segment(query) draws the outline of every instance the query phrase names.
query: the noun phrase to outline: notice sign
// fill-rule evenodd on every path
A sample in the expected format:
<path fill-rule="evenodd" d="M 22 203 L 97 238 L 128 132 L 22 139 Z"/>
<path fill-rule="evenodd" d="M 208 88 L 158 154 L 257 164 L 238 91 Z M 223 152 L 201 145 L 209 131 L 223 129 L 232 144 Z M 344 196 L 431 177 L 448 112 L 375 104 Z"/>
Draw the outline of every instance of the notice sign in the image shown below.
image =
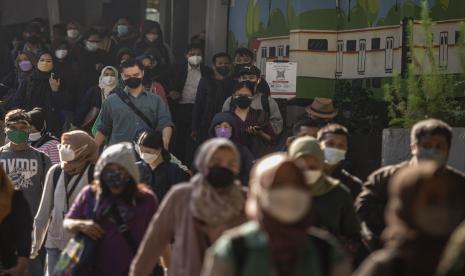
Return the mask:
<path fill-rule="evenodd" d="M 277 98 L 292 98 L 296 96 L 297 82 L 297 62 L 266 62 L 266 80 L 270 87 L 272 97 Z"/>

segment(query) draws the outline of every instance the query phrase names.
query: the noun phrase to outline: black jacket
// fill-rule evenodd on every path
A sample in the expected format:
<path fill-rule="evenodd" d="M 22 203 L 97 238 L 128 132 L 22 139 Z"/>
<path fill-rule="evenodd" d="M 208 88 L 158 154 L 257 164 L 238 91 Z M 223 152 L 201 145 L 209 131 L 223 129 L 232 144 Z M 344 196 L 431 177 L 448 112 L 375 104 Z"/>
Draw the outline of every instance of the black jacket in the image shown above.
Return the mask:
<path fill-rule="evenodd" d="M 176 91 L 182 94 L 186 82 L 188 71 L 188 63 L 186 62 L 182 64 L 175 65 L 171 68 L 169 76 L 170 76 L 169 81 L 167 92 L 168 93 L 171 91 Z M 204 65 L 200 65 L 200 69 L 202 77 L 203 78 L 210 78 L 214 75 L 212 69 Z"/>
<path fill-rule="evenodd" d="M 351 193 L 353 200 L 355 201 L 360 193 L 362 189 L 363 183 L 360 179 L 355 176 L 352 175 L 340 166 L 334 170 L 331 176 L 333 178 L 340 180 L 341 182 L 342 183 L 348 187 Z"/>
<path fill-rule="evenodd" d="M 68 94 L 70 98 L 69 99 L 64 107 L 65 110 L 73 111 L 75 108 L 77 103 L 77 99 L 79 99 L 79 94 L 81 93 L 78 89 L 78 83 L 77 79 L 79 72 L 78 64 L 72 56 L 68 55 L 63 61 L 59 61 L 55 60 L 54 63 L 54 72 L 56 76 L 60 79 L 61 86 L 66 89 Z"/>
<path fill-rule="evenodd" d="M 396 165 L 386 166 L 376 171 L 370 175 L 365 183 L 364 183 L 362 191 L 359 195 L 355 204 L 357 213 L 361 219 L 373 234 L 373 247 L 378 249 L 381 245 L 379 238 L 382 232 L 386 226 L 384 214 L 388 199 L 388 186 L 392 177 L 401 169 L 410 165 L 410 160 Z M 450 167 L 446 167 L 443 173 L 450 175 L 453 179 L 458 179 L 459 183 L 465 183 L 465 175 L 462 173 Z"/>
<path fill-rule="evenodd" d="M 85 49 L 81 45 L 78 49 L 76 56 L 78 62 L 79 74 L 78 78 L 79 82 L 79 90 L 78 94 L 84 94 L 90 87 L 98 85 L 98 81 L 100 76 L 101 71 L 96 69 L 96 64 L 103 64 L 103 66 L 109 65 L 109 59 L 107 53 L 103 50 L 99 49 L 94 52 L 90 52 Z"/>
<path fill-rule="evenodd" d="M 201 78 L 198 88 L 193 112 L 192 125 L 192 130 L 198 132 L 198 140 L 199 138 L 201 143 L 209 137 L 208 133 L 212 119 L 217 113 L 221 112 L 223 105 L 227 98 L 231 96 L 234 84 L 233 79 L 217 80 L 210 78 Z"/>
<path fill-rule="evenodd" d="M 32 218 L 29 206 L 21 191 L 15 191 L 13 195 L 11 212 L 4 220 L 0 222 L 0 261 L 6 269 L 14 267 L 17 261 L 17 257 L 24 257 L 28 258 L 30 254 L 31 248 Z"/>
<path fill-rule="evenodd" d="M 36 107 L 41 107 L 45 113 L 45 118 L 47 125 L 47 130 L 53 134 L 59 136 L 63 125 L 64 119 L 61 112 L 63 110 L 69 105 L 70 96 L 65 83 L 61 84 L 58 92 L 52 92 L 49 81 L 50 73 L 45 73 L 35 70 L 30 80 L 25 80 L 21 82 L 8 109 L 21 108 L 29 111 Z"/>
<path fill-rule="evenodd" d="M 184 171 L 176 164 L 172 163 L 169 161 L 165 161 L 157 166 L 153 171 L 150 166 L 144 162 L 140 160 L 137 164 L 141 173 L 141 178 L 143 183 L 149 185 L 152 190 L 157 196 L 160 202 L 161 202 L 170 189 L 175 185 L 179 183 L 185 182 L 189 180 L 189 175 Z"/>

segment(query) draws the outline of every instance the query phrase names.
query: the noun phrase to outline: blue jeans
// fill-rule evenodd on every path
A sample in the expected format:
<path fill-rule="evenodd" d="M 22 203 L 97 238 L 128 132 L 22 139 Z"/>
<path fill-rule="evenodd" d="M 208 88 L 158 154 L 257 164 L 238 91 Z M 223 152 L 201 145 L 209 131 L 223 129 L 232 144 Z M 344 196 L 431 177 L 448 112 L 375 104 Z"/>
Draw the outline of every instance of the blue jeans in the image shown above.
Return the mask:
<path fill-rule="evenodd" d="M 62 251 L 56 248 L 46 248 L 46 276 L 52 276 L 57 262 L 58 262 L 61 252 Z"/>

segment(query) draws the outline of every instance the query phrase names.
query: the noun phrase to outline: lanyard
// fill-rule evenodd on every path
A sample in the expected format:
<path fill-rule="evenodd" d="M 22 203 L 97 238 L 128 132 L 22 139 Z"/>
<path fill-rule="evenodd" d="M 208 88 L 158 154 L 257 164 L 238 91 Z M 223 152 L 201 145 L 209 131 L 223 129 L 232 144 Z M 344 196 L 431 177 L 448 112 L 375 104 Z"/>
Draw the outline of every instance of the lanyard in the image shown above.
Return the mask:
<path fill-rule="evenodd" d="M 69 208 L 69 200 L 80 181 L 83 175 L 87 168 L 87 166 L 86 165 L 82 171 L 81 171 L 71 187 L 71 188 L 68 192 L 69 181 L 72 180 L 68 178 L 69 176 L 64 173 L 63 178 L 64 176 L 64 180 L 65 196 L 66 194 L 65 200 L 65 204 L 66 208 L 63 212 L 67 212 Z"/>

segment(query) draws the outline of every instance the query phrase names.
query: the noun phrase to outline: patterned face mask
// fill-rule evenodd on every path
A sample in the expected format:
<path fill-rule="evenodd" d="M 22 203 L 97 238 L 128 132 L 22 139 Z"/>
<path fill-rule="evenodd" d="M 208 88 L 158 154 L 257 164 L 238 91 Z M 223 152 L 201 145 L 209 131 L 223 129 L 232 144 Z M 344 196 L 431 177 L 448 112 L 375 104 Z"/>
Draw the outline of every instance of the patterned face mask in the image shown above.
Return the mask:
<path fill-rule="evenodd" d="M 130 175 L 126 171 L 116 170 L 104 170 L 101 175 L 100 179 L 104 185 L 105 185 L 109 188 L 124 188 L 133 182 L 133 181 Z"/>

